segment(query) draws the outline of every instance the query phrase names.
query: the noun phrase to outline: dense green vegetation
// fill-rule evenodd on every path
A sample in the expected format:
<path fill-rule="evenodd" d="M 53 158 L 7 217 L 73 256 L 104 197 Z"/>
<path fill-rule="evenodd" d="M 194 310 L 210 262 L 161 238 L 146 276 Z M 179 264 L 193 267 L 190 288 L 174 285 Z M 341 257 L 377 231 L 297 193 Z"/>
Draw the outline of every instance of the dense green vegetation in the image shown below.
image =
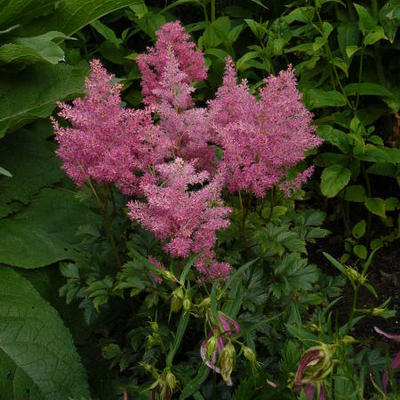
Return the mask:
<path fill-rule="evenodd" d="M 397 399 L 400 393 L 396 379 L 400 363 L 396 338 L 379 331 L 400 334 L 397 324 L 400 221 L 400 81 L 398 28 L 400 24 L 400 0 L 227 1 L 203 0 L 152 1 L 148 0 L 0 0 L 0 300 L 0 400 L 225 399 Z M 199 253 L 182 259 L 166 253 L 162 241 L 126 216 L 128 200 L 143 200 L 143 195 L 124 196 L 114 185 L 88 182 L 78 189 L 61 168 L 50 117 L 57 118 L 57 101 L 68 102 L 83 94 L 90 61 L 97 58 L 122 86 L 123 107 L 143 108 L 137 57 L 156 42 L 156 32 L 167 22 L 179 20 L 203 54 L 208 71 L 207 79 L 195 84 L 194 102 L 204 108 L 222 83 L 227 55 L 233 58 L 239 79 L 246 79 L 252 94 L 257 96 L 265 78 L 293 66 L 304 106 L 312 112 L 317 134 L 325 143 L 306 152 L 306 158 L 287 172 L 289 180 L 311 165 L 316 166 L 312 178 L 288 198 L 277 184 L 260 198 L 247 190 L 231 193 L 225 188 L 222 193 L 224 204 L 232 208 L 229 227 L 218 232 L 215 250 L 218 260 L 231 264 L 229 279 L 201 283 L 195 267 Z M 224 338 L 224 352 L 217 352 L 222 375 L 207 366 L 199 353 L 203 341 L 207 343 L 207 361 L 217 348 L 210 338 Z M 215 147 L 218 161 L 224 158 L 224 148 L 219 142 Z M 155 256 L 166 268 L 160 270 L 147 256 Z"/>

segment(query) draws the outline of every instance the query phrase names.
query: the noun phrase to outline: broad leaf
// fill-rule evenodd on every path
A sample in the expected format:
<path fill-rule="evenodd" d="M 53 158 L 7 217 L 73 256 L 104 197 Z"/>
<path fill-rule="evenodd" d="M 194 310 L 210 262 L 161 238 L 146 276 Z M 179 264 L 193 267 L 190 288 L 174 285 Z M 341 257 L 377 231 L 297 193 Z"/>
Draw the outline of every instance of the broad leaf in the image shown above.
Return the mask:
<path fill-rule="evenodd" d="M 337 164 L 331 166 L 324 169 L 322 173 L 321 180 L 321 190 L 324 196 L 329 198 L 334 197 L 347 185 L 350 180 L 351 175 L 351 171 L 349 169 Z"/>
<path fill-rule="evenodd" d="M 358 94 L 363 95 L 369 95 L 387 97 L 391 97 L 392 93 L 382 85 L 372 82 L 363 82 L 361 83 L 355 83 L 349 84 L 345 86 L 344 90 L 347 96 L 354 96 Z"/>
<path fill-rule="evenodd" d="M 26 205 L 36 193 L 44 187 L 49 186 L 59 181 L 65 175 L 60 168 L 60 163 L 54 152 L 55 145 L 45 139 L 53 134 L 49 121 L 41 121 L 33 125 L 30 130 L 22 129 L 12 135 L 6 136 L 0 143 L 0 159 L 3 165 L 12 175 L 12 179 L 0 178 L 0 218 L 6 216 L 13 208 L 11 203 L 17 201 Z"/>
<path fill-rule="evenodd" d="M 76 200 L 74 193 L 66 190 L 44 189 L 40 193 L 26 209 L 12 217 L 2 221 L 0 225 L 0 263 L 2 263 L 24 268 L 35 268 L 45 266 L 72 256 L 74 246 L 81 241 L 76 235 L 77 228 L 82 225 L 99 223 L 100 217 Z"/>
<path fill-rule="evenodd" d="M 83 92 L 84 79 L 88 71 L 87 65 L 83 63 L 77 66 L 61 65 L 49 65 L 51 64 L 36 65 L 19 73 L 3 72 L 0 76 L 0 137 L 4 136 L 5 132 L 14 130 L 38 118 L 44 118 L 49 116 L 55 108 L 56 101 L 75 97 Z"/>
<path fill-rule="evenodd" d="M 143 0 L 87 0 L 83 1 L 79 0 L 64 0 L 58 4 L 55 11 L 47 17 L 41 18 L 35 21 L 27 28 L 26 32 L 30 35 L 36 35 L 54 30 L 61 31 L 67 35 L 71 35 L 78 31 L 85 26 L 105 15 L 125 7 L 143 3 Z"/>
<path fill-rule="evenodd" d="M 385 202 L 383 199 L 379 198 L 367 198 L 365 201 L 365 205 L 368 210 L 372 213 L 381 217 L 385 218 L 386 216 L 385 212 L 386 210 L 385 206 Z"/>
<path fill-rule="evenodd" d="M 0 28 L 8 28 L 15 24 L 24 24 L 35 18 L 48 14 L 54 11 L 57 0 L 0 0 Z"/>
<path fill-rule="evenodd" d="M 89 397 L 89 391 L 86 379 L 86 375 L 74 346 L 72 337 L 55 310 L 46 302 L 42 298 L 28 281 L 10 268 L 2 267 L 0 271 L 0 291 L 1 295 L 0 310 L 0 390 L 2 399 L 13 400 L 28 398 L 32 400 L 65 400 L 71 397 Z"/>
<path fill-rule="evenodd" d="M 305 100 L 310 109 L 329 107 L 336 107 L 345 106 L 347 101 L 345 96 L 341 93 L 335 90 L 329 91 L 325 91 L 318 89 L 309 89 L 305 94 Z"/>
<path fill-rule="evenodd" d="M 51 31 L 42 35 L 24 38 L 18 38 L 12 43 L 7 43 L 0 47 L 0 62 L 7 63 L 19 63 L 32 64 L 38 62 L 47 62 L 51 64 L 56 64 L 61 61 L 64 61 L 64 51 L 58 45 L 53 42 L 54 39 L 67 38 L 63 33 L 55 31 Z"/>

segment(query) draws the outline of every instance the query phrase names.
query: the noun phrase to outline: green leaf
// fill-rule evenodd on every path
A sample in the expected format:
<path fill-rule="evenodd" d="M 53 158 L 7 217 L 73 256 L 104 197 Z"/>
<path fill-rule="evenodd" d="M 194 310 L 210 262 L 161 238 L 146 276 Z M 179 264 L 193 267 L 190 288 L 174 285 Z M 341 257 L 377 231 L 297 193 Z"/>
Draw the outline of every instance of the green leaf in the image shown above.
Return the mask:
<path fill-rule="evenodd" d="M 321 180 L 321 190 L 323 195 L 329 198 L 334 197 L 349 183 L 351 175 L 351 171 L 349 169 L 337 164 L 335 164 L 324 169 L 322 173 Z"/>
<path fill-rule="evenodd" d="M 392 0 L 386 2 L 380 10 L 379 15 L 380 22 L 383 27 L 385 32 L 389 39 L 391 43 L 393 43 L 397 32 L 397 30 L 400 25 L 400 0 Z"/>
<path fill-rule="evenodd" d="M 397 210 L 400 206 L 400 201 L 398 198 L 394 197 L 390 197 L 385 200 L 385 207 L 387 211 L 393 211 Z"/>
<path fill-rule="evenodd" d="M 39 36 L 23 38 L 18 38 L 12 43 L 8 43 L 0 47 L 0 62 L 7 63 L 19 63 L 32 64 L 38 62 L 47 62 L 51 64 L 56 64 L 64 60 L 64 51 L 58 45 L 53 42 L 54 39 L 60 38 L 64 39 L 69 38 L 62 33 L 55 31 L 51 31 Z"/>
<path fill-rule="evenodd" d="M 364 203 L 367 209 L 372 213 L 381 217 L 385 218 L 386 216 L 385 212 L 386 210 L 385 205 L 385 201 L 381 198 L 367 198 Z"/>
<path fill-rule="evenodd" d="M 89 397 L 89 391 L 84 370 L 74 346 L 71 334 L 65 327 L 57 312 L 43 299 L 27 280 L 11 269 L 3 267 L 0 271 L 0 291 L 2 300 L 0 304 L 0 372 L 2 377 L 0 381 L 1 397 L 8 400 L 26 399 L 25 395 L 29 392 L 29 399 L 42 400 L 65 400 L 71 397 Z"/>
<path fill-rule="evenodd" d="M 347 187 L 346 188 L 344 192 L 344 198 L 346 201 L 363 203 L 365 200 L 366 196 L 366 192 L 364 187 L 360 185 L 351 185 Z"/>
<path fill-rule="evenodd" d="M 143 3 L 142 0 L 87 0 L 83 1 L 79 0 L 62 0 L 58 5 L 53 13 L 47 17 L 41 18 L 34 21 L 27 27 L 25 32 L 31 36 L 54 30 L 60 31 L 69 36 L 80 30 L 85 26 L 105 15 L 125 7 Z"/>
<path fill-rule="evenodd" d="M 347 46 L 345 51 L 348 58 L 351 58 L 360 48 L 357 46 Z"/>
<path fill-rule="evenodd" d="M 388 40 L 387 36 L 386 36 L 382 27 L 383 26 L 376 26 L 374 30 L 368 33 L 364 38 L 364 46 L 371 45 L 382 39 Z"/>
<path fill-rule="evenodd" d="M 72 256 L 74 247 L 80 242 L 80 238 L 75 235 L 79 226 L 87 224 L 99 224 L 101 220 L 100 216 L 95 214 L 76 199 L 73 192 L 64 190 L 44 189 L 40 193 L 26 209 L 12 217 L 2 221 L 0 225 L 0 263 L 7 264 L 28 269 L 45 266 Z"/>
<path fill-rule="evenodd" d="M 367 258 L 367 253 L 368 255 L 367 248 L 363 245 L 358 244 L 360 245 L 356 245 L 353 247 L 353 251 L 356 256 L 361 259 L 364 260 Z"/>
<path fill-rule="evenodd" d="M 353 227 L 352 234 L 354 238 L 358 239 L 362 238 L 365 234 L 366 230 L 366 222 L 364 219 L 360 221 Z"/>
<path fill-rule="evenodd" d="M 359 18 L 359 26 L 361 31 L 365 34 L 375 28 L 377 24 L 377 20 L 371 15 L 367 8 L 358 4 L 354 3 L 353 3 Z"/>
<path fill-rule="evenodd" d="M 101 35 L 108 41 L 112 43 L 117 47 L 118 47 L 122 44 L 122 40 L 118 38 L 117 37 L 114 31 L 104 24 L 99 20 L 94 20 L 90 25 Z"/>
<path fill-rule="evenodd" d="M 317 134 L 319 136 L 326 142 L 328 142 L 333 145 L 337 147 L 344 153 L 349 153 L 351 149 L 349 140 L 345 132 L 341 131 L 342 130 L 335 129 L 330 125 L 322 125 L 318 127 Z"/>
<path fill-rule="evenodd" d="M 346 97 L 341 93 L 335 90 L 329 91 L 324 91 L 320 89 L 309 89 L 305 94 L 305 100 L 310 108 L 312 109 L 328 107 L 336 107 L 345 106 L 347 103 Z"/>
<path fill-rule="evenodd" d="M 53 130 L 49 121 L 38 121 L 30 130 L 22 129 L 12 135 L 6 136 L 0 143 L 0 159 L 5 167 L 12 175 L 13 179 L 0 179 L 0 219 L 12 211 L 11 203 L 17 201 L 24 204 L 28 204 L 31 199 L 38 191 L 44 187 L 49 186 L 59 181 L 65 174 L 60 168 L 60 162 L 54 153 L 55 149 L 55 145 L 45 139 L 53 134 Z"/>
<path fill-rule="evenodd" d="M 23 0 L 25 1 L 17 0 L 0 0 L 0 28 L 7 28 L 15 24 L 23 25 L 33 19 L 41 16 L 49 14 L 54 10 L 58 0 Z"/>
<path fill-rule="evenodd" d="M 46 64 L 33 66 L 21 73 L 5 72 L 0 73 L 0 139 L 8 131 L 13 131 L 38 118 L 44 118 L 50 116 L 56 105 L 56 101 L 70 99 L 82 93 L 84 85 L 84 79 L 88 71 L 88 66 L 84 63 L 77 66 L 61 65 L 54 65 Z"/>
<path fill-rule="evenodd" d="M 166 363 L 167 367 L 171 367 L 175 355 L 179 348 L 188 324 L 190 316 L 189 312 L 184 311 L 181 315 L 174 342 L 168 354 L 166 359 Z"/>
<path fill-rule="evenodd" d="M 195 377 L 187 383 L 185 384 L 179 397 L 179 400 L 184 400 L 188 398 L 196 392 L 201 386 L 207 378 L 211 370 L 203 363 L 201 363 L 200 367 Z"/>
<path fill-rule="evenodd" d="M 344 59 L 346 55 L 350 58 L 351 56 L 348 55 L 346 49 L 349 47 L 357 47 L 359 38 L 359 31 L 358 26 L 356 22 L 344 22 L 339 25 L 337 29 L 337 34 L 339 47 Z"/>
<path fill-rule="evenodd" d="M 361 83 L 355 83 L 349 84 L 345 86 L 344 91 L 347 96 L 354 96 L 358 94 L 363 95 L 369 95 L 387 97 L 391 97 L 392 93 L 387 89 L 383 86 L 379 84 L 371 82 L 363 82 Z"/>

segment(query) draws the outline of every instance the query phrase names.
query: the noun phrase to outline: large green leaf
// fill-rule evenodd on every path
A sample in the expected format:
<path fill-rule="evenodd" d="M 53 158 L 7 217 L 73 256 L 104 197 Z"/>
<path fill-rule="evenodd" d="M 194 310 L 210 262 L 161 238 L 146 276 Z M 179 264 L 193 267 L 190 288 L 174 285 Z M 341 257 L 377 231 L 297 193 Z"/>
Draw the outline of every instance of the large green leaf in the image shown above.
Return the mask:
<path fill-rule="evenodd" d="M 330 107 L 336 107 L 345 106 L 347 102 L 346 98 L 343 94 L 339 92 L 334 90 L 330 91 L 325 91 L 318 89 L 311 89 L 306 92 L 304 98 L 309 108 L 312 109 Z"/>
<path fill-rule="evenodd" d="M 0 273 L 0 398 L 10 400 L 24 399 L 37 400 L 66 400 L 71 397 L 89 396 L 89 391 L 86 379 L 86 375 L 74 346 L 72 337 L 55 310 L 46 302 L 42 298 L 28 281 L 10 268 L 2 267 Z"/>
<path fill-rule="evenodd" d="M 57 100 L 68 99 L 75 97 L 83 92 L 84 78 L 88 72 L 88 68 L 86 64 L 82 63 L 77 66 L 61 65 L 49 65 L 51 64 L 36 65 L 17 73 L 11 72 L 3 72 L 0 76 L 0 137 L 4 136 L 5 132 L 14 130 L 38 118 L 44 118 L 49 116 L 55 107 Z"/>
<path fill-rule="evenodd" d="M 8 28 L 16 24 L 23 24 L 35 18 L 48 14 L 53 11 L 58 0 L 0 0 L 0 28 Z"/>
<path fill-rule="evenodd" d="M 3 165 L 11 174 L 12 178 L 0 177 L 0 218 L 4 217 L 18 205 L 15 202 L 27 204 L 36 193 L 44 187 L 49 186 L 59 181 L 65 175 L 60 168 L 60 163 L 54 152 L 55 148 L 54 144 L 46 140 L 53 132 L 49 121 L 39 121 L 32 126 L 30 130 L 26 129 L 22 129 L 12 135 L 7 135 L 4 139 L 0 141 L 0 159 Z"/>
<path fill-rule="evenodd" d="M 83 1 L 79 0 L 63 0 L 58 5 L 55 11 L 47 17 L 41 18 L 33 22 L 25 31 L 26 34 L 32 35 L 36 35 L 54 30 L 61 31 L 67 35 L 71 35 L 97 19 L 107 14 L 125 7 L 137 4 L 142 4 L 143 0 L 87 0 Z"/>
<path fill-rule="evenodd" d="M 52 64 L 56 64 L 61 61 L 64 61 L 64 51 L 52 40 L 61 38 L 63 39 L 67 38 L 63 33 L 55 31 L 51 31 L 42 35 L 24 38 L 18 38 L 13 41 L 13 43 L 7 43 L 0 47 L 0 62 L 7 63 L 21 63 L 30 64 L 38 62 L 48 62 Z"/>
<path fill-rule="evenodd" d="M 351 172 L 349 169 L 337 164 L 335 164 L 324 169 L 322 173 L 321 180 L 321 190 L 324 196 L 330 198 L 335 196 L 347 185 L 349 181 L 351 176 Z"/>
<path fill-rule="evenodd" d="M 363 95 L 379 96 L 386 97 L 391 97 L 392 93 L 387 89 L 383 86 L 377 83 L 371 82 L 363 82 L 359 83 L 352 83 L 345 86 L 344 91 L 347 96 L 354 96 L 358 94 Z"/>
<path fill-rule="evenodd" d="M 100 217 L 82 204 L 76 199 L 73 192 L 59 189 L 44 189 L 39 194 L 25 210 L 8 219 L 3 220 L 0 226 L 0 263 L 25 268 L 35 268 L 48 265 L 60 260 L 71 257 L 74 247 L 81 240 L 76 235 L 77 228 L 82 225 L 99 223 Z"/>

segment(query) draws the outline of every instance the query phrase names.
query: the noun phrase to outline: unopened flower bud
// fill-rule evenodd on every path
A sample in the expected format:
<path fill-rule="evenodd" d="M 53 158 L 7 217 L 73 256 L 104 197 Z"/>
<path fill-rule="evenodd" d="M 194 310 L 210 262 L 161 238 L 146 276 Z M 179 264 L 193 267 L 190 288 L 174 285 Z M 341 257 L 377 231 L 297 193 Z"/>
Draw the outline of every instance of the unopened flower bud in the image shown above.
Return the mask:
<path fill-rule="evenodd" d="M 255 363 L 256 362 L 256 358 L 255 354 L 252 349 L 246 346 L 243 346 L 243 353 L 246 359 L 250 361 L 251 363 Z"/>
<path fill-rule="evenodd" d="M 169 388 L 171 392 L 174 391 L 175 388 L 177 383 L 175 375 L 170 371 L 169 371 L 166 376 L 166 381 Z"/>
<path fill-rule="evenodd" d="M 146 347 L 147 349 L 151 349 L 153 346 L 155 342 L 154 337 L 151 335 L 149 335 L 146 340 Z"/>
<path fill-rule="evenodd" d="M 161 269 L 161 274 L 164 279 L 172 282 L 176 282 L 177 280 L 173 273 L 165 269 L 163 269 L 162 271 Z"/>
<path fill-rule="evenodd" d="M 206 357 L 208 360 L 215 351 L 216 351 L 217 347 L 217 339 L 215 336 L 211 336 L 208 340 L 206 344 Z"/>
<path fill-rule="evenodd" d="M 171 306 L 170 308 L 171 312 L 177 312 L 181 309 L 184 297 L 184 293 L 182 287 L 180 287 L 177 289 L 172 293 Z"/>
<path fill-rule="evenodd" d="M 183 302 L 183 307 L 185 311 L 189 311 L 191 308 L 191 303 L 190 299 L 186 297 Z"/>
<path fill-rule="evenodd" d="M 152 331 L 157 332 L 158 332 L 158 323 L 156 321 L 152 321 L 150 324 L 150 326 L 152 330 Z"/>
<path fill-rule="evenodd" d="M 342 343 L 346 345 L 350 345 L 355 343 L 357 340 L 353 337 L 349 335 L 347 335 L 342 338 Z"/>
<path fill-rule="evenodd" d="M 211 304 L 211 299 L 208 297 L 204 299 L 199 305 L 200 308 L 208 308 Z"/>
<path fill-rule="evenodd" d="M 229 382 L 230 381 L 230 377 L 234 367 L 235 361 L 236 352 L 234 347 L 231 342 L 229 342 L 220 353 L 220 364 L 221 374 L 225 382 Z"/>

